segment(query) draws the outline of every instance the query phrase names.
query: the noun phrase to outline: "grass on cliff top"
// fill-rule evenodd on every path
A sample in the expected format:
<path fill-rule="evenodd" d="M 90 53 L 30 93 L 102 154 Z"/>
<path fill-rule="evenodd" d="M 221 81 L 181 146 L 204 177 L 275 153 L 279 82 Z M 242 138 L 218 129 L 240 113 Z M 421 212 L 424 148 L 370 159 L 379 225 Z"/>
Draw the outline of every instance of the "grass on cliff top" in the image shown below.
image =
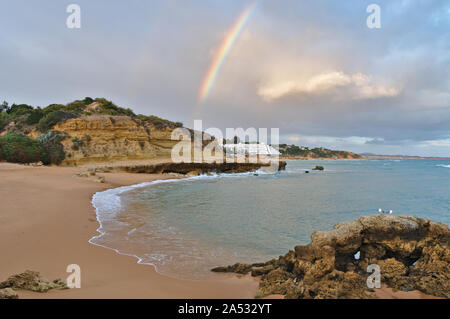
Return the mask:
<path fill-rule="evenodd" d="M 13 104 L 10 106 L 7 102 L 3 102 L 0 106 L 0 132 L 6 129 L 26 134 L 30 133 L 34 127 L 42 133 L 49 132 L 55 124 L 65 121 L 69 119 L 85 115 L 101 114 L 115 116 L 128 116 L 137 121 L 150 124 L 159 127 L 181 127 L 184 125 L 179 122 L 174 122 L 151 115 L 150 116 L 139 114 L 135 114 L 131 109 L 120 107 L 105 98 L 98 98 L 94 99 L 87 97 L 82 100 L 77 100 L 64 105 L 62 104 L 51 104 L 44 108 L 31 106 L 26 104 Z"/>

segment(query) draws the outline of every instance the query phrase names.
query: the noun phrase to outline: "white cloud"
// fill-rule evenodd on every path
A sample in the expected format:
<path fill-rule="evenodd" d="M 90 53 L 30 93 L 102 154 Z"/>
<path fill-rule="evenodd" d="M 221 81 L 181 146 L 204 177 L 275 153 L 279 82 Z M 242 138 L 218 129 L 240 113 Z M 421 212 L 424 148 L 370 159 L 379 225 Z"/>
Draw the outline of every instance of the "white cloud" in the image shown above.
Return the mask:
<path fill-rule="evenodd" d="M 354 136 L 344 137 L 322 136 L 296 135 L 290 135 L 288 136 L 282 136 L 280 140 L 285 140 L 289 142 L 297 143 L 298 145 L 307 146 L 314 146 L 312 147 L 322 146 L 334 148 L 345 148 L 351 146 L 358 146 L 365 145 L 369 141 L 374 139 L 370 137 Z"/>
<path fill-rule="evenodd" d="M 442 139 L 432 140 L 428 140 L 420 144 L 420 146 L 424 146 L 425 147 L 429 146 L 438 147 L 450 147 L 450 138 L 446 139 Z"/>
<path fill-rule="evenodd" d="M 287 140 L 290 142 L 298 142 L 300 141 L 300 137 L 298 136 L 291 136 L 287 137 Z"/>
<path fill-rule="evenodd" d="M 332 95 L 339 98 L 348 99 L 371 99 L 385 97 L 393 97 L 399 95 L 400 89 L 375 83 L 370 77 L 361 73 L 357 73 L 352 75 L 347 74 L 341 71 L 332 71 L 313 76 L 306 80 L 291 80 L 274 83 L 260 87 L 258 93 L 265 101 L 270 102 L 289 96 L 297 95 L 302 96 Z"/>

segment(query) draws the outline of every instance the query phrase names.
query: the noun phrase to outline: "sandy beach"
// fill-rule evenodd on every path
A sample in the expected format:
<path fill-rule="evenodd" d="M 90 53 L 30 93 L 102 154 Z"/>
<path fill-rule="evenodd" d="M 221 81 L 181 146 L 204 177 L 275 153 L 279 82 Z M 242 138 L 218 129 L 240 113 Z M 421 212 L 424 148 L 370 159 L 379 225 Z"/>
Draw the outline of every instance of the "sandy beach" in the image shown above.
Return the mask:
<path fill-rule="evenodd" d="M 120 255 L 111 250 L 89 244 L 88 240 L 97 234 L 98 223 L 91 202 L 92 194 L 111 188 L 171 177 L 159 175 L 116 173 L 97 174 L 106 177 L 106 183 L 95 183 L 95 177 L 74 177 L 75 174 L 82 172 L 81 168 L 63 167 L 31 167 L 4 163 L 0 163 L 0 196 L 1 200 L 0 217 L 0 250 L 2 254 L 0 265 L 0 281 L 6 280 L 10 275 L 17 274 L 27 270 L 34 270 L 51 280 L 58 278 L 67 278 L 66 267 L 70 264 L 78 264 L 81 268 L 82 288 L 59 291 L 55 289 L 47 293 L 36 293 L 25 291 L 19 291 L 19 298 L 253 298 L 257 292 L 258 280 L 249 276 L 241 277 L 224 274 L 212 274 L 211 279 L 199 281 L 173 279 L 159 274 L 151 266 L 138 264 L 134 257 Z"/>
<path fill-rule="evenodd" d="M 47 293 L 36 293 L 28 291 L 18 291 L 20 298 L 215 298 L 254 298 L 257 293 L 259 278 L 239 275 L 211 273 L 211 278 L 206 280 L 185 280 L 170 278 L 157 273 L 152 266 L 139 264 L 136 258 L 119 254 L 112 250 L 90 244 L 88 240 L 97 234 L 98 224 L 94 208 L 91 203 L 92 195 L 97 192 L 117 187 L 173 177 L 168 175 L 120 173 L 103 173 L 96 176 L 80 177 L 75 175 L 85 170 L 74 167 L 36 167 L 4 163 L 0 163 L 0 196 L 1 200 L 0 219 L 0 249 L 2 256 L 0 263 L 0 282 L 12 275 L 21 273 L 27 270 L 39 271 L 43 276 L 51 280 L 58 278 L 67 279 L 66 267 L 70 264 L 78 264 L 81 268 L 81 289 L 52 290 Z M 376 289 L 376 297 L 383 299 L 421 299 L 436 298 L 417 291 L 404 292 L 394 291 L 384 285 L 381 289 Z M 98 176 L 105 176 L 106 183 L 95 182 Z M 282 295 L 273 295 L 268 298 L 282 298 Z"/>

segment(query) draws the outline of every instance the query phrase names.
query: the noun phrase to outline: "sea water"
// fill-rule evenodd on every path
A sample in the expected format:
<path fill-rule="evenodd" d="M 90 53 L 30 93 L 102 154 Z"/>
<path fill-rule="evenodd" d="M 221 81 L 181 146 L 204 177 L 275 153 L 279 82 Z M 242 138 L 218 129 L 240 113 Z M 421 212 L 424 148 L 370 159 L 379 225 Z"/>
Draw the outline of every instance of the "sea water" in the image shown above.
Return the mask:
<path fill-rule="evenodd" d="M 162 181 L 109 190 L 95 195 L 93 201 L 100 224 L 99 235 L 91 239 L 91 243 L 113 249 L 120 253 L 135 256 L 142 263 L 155 266 L 160 273 L 179 278 L 197 279 L 210 275 L 210 268 L 241 262 L 246 263 L 266 261 L 284 254 L 295 246 L 307 244 L 313 231 L 330 229 L 337 223 L 354 220 L 361 216 L 376 214 L 380 208 L 386 211 L 393 210 L 394 215 L 409 215 L 426 218 L 450 224 L 450 160 L 377 160 L 331 161 L 289 161 L 285 170 L 271 175 L 264 172 L 194 177 L 189 179 Z M 325 171 L 312 171 L 316 165 L 325 166 Z"/>

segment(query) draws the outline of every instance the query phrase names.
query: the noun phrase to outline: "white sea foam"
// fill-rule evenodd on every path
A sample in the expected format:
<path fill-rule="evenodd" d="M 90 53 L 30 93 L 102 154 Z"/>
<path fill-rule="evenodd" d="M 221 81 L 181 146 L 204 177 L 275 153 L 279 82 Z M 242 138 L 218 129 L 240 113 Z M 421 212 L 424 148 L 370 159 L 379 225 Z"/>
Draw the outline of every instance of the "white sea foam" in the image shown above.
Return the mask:
<path fill-rule="evenodd" d="M 439 167 L 450 168 L 450 165 L 438 164 L 439 165 L 435 165 Z"/>
<path fill-rule="evenodd" d="M 211 179 L 224 178 L 243 177 L 256 175 L 274 175 L 278 172 L 268 172 L 261 169 L 253 172 L 235 173 L 225 173 L 219 174 L 215 173 L 184 178 L 177 179 L 157 180 L 150 182 L 146 182 L 129 186 L 124 186 L 95 193 L 92 198 L 92 204 L 96 211 L 96 218 L 100 226 L 97 230 L 99 234 L 92 237 L 89 241 L 91 244 L 112 250 L 119 254 L 134 257 L 138 259 L 138 264 L 144 264 L 153 266 L 158 271 L 157 265 L 163 265 L 170 262 L 171 256 L 164 254 L 145 254 L 142 256 L 126 253 L 117 248 L 111 247 L 105 244 L 100 239 L 107 234 L 107 230 L 105 224 L 109 223 L 110 227 L 112 224 L 120 226 L 122 223 L 117 218 L 118 214 L 123 211 L 123 207 L 121 199 L 121 195 L 126 192 L 141 188 L 145 188 L 152 185 L 167 183 L 171 183 Z M 128 237 L 136 232 L 136 227 L 127 232 Z M 172 240 L 176 234 L 172 234 Z M 165 230 L 170 230 L 170 227 Z"/>
<path fill-rule="evenodd" d="M 157 180 L 150 182 L 146 182 L 129 186 L 124 186 L 100 192 L 94 194 L 91 202 L 96 210 L 96 218 L 100 226 L 96 231 L 100 234 L 91 238 L 88 242 L 94 245 L 103 247 L 114 251 L 119 254 L 130 256 L 137 258 L 140 265 L 143 259 L 141 257 L 131 254 L 123 253 L 117 249 L 94 242 L 106 234 L 103 226 L 105 222 L 114 220 L 115 222 L 120 223 L 115 218 L 122 208 L 122 205 L 120 195 L 131 190 L 157 184 L 181 181 L 183 179 L 168 179 L 166 180 Z M 149 264 L 154 266 L 154 264 Z"/>

